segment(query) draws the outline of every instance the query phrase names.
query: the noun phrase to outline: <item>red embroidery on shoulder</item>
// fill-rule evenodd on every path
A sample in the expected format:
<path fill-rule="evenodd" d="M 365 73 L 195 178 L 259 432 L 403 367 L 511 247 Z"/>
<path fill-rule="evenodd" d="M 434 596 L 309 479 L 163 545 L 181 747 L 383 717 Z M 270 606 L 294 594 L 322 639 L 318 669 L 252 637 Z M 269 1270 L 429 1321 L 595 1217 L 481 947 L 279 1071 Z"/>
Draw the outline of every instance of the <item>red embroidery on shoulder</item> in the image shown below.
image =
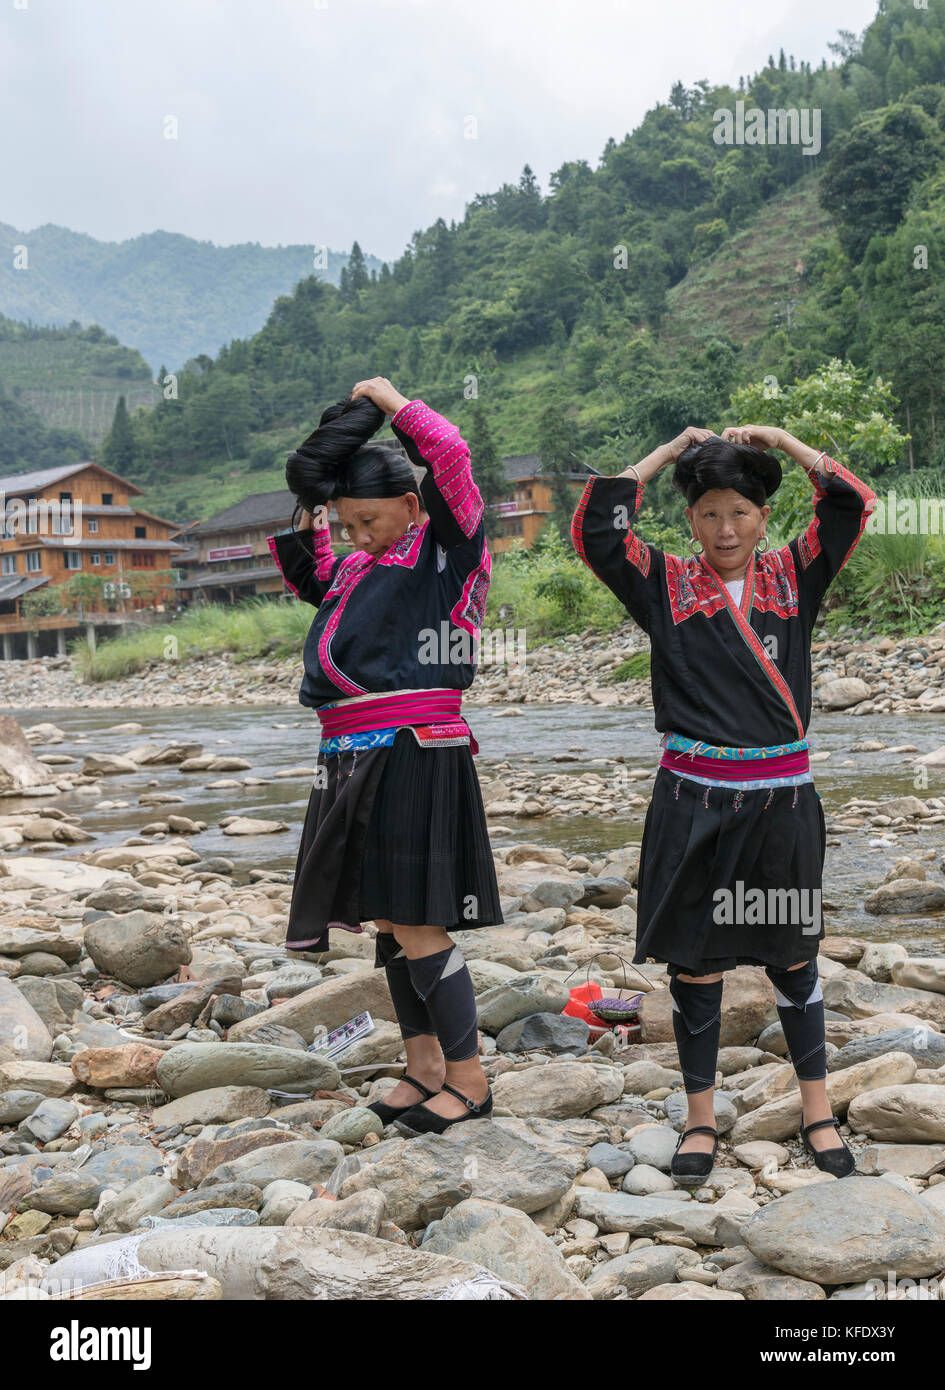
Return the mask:
<path fill-rule="evenodd" d="M 726 605 L 714 582 L 701 565 L 697 557 L 686 558 L 665 554 L 665 564 L 667 591 L 674 622 L 676 626 L 699 611 L 709 618 Z"/>
<path fill-rule="evenodd" d="M 698 612 L 709 618 L 727 606 L 724 596 L 719 591 L 714 581 L 697 558 L 684 558 L 666 554 L 665 560 L 667 592 L 675 626 Z M 751 610 L 771 612 L 785 619 L 797 616 L 797 584 L 794 563 L 788 547 L 781 550 L 755 556 L 753 595 L 748 593 L 748 575 L 742 601 L 742 610 L 751 595 Z"/>
<path fill-rule="evenodd" d="M 788 545 L 778 550 L 756 555 L 755 572 L 755 586 L 752 608 L 765 612 L 772 612 L 784 619 L 797 617 L 798 607 L 796 572 L 793 557 Z"/>

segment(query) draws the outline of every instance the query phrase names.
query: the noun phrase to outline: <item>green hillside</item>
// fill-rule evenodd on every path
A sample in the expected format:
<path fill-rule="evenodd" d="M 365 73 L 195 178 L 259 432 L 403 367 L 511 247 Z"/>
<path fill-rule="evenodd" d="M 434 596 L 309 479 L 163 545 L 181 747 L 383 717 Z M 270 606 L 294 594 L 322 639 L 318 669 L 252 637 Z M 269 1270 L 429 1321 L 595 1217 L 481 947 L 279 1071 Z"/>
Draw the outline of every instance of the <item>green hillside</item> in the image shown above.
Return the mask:
<path fill-rule="evenodd" d="M 124 346 L 97 326 L 84 329 L 76 322 L 62 329 L 28 326 L 0 316 L 0 383 L 21 405 L 34 411 L 46 426 L 78 431 L 84 438 L 96 444 L 109 432 L 119 397 L 124 393 L 129 409 L 154 406 L 160 394 L 146 362 L 137 351 Z"/>
<path fill-rule="evenodd" d="M 102 442 L 100 454 L 146 489 L 145 506 L 181 521 L 202 517 L 251 492 L 283 486 L 285 453 L 358 378 L 385 374 L 407 395 L 421 395 L 471 435 L 485 424 L 500 453 L 540 452 L 554 470 L 576 456 L 608 471 L 695 423 L 718 424 L 750 384 L 774 376 L 783 387 L 810 378 L 836 360 L 886 384 L 878 394 L 894 417 L 896 446 L 869 449 L 869 430 L 858 436 L 876 481 L 912 469 L 929 477 L 945 466 L 941 367 L 945 346 L 945 0 L 918 11 L 909 0 L 885 0 L 863 37 L 841 36 L 835 64 L 815 67 L 782 52 L 737 86 L 679 82 L 630 134 L 606 144 L 595 167 L 582 160 L 565 162 L 542 191 L 527 165 L 519 181 L 470 200 L 461 222 L 438 221 L 414 235 L 400 259 L 373 275 L 358 254 L 336 287 L 308 274 L 269 304 L 263 327 L 187 364 L 177 375 L 176 392 L 152 409 L 132 409 L 130 426 Z M 822 114 L 822 150 L 812 157 L 796 144 L 717 144 L 716 112 L 739 101 L 760 109 L 813 108 Z M 672 522 L 678 502 L 660 480 L 649 496 Z"/>
<path fill-rule="evenodd" d="M 250 242 L 226 247 L 165 231 L 155 231 L 118 243 L 104 242 L 87 235 L 49 224 L 25 232 L 0 222 L 0 313 L 33 324 L 62 327 L 74 320 L 86 325 L 98 325 L 141 354 L 154 376 L 162 364 L 175 371 L 200 354 L 215 354 L 223 342 L 255 332 L 265 321 L 276 298 L 313 273 L 314 247 L 308 244 L 268 247 Z M 325 283 L 338 285 L 349 254 L 326 249 L 326 266 L 314 272 Z M 25 246 L 29 265 L 21 268 L 13 251 Z M 380 270 L 381 263 L 376 257 L 363 257 L 369 273 Z"/>
<path fill-rule="evenodd" d="M 774 327 L 789 326 L 799 302 L 814 291 L 805 272 L 809 245 L 832 234 L 834 223 L 819 201 L 819 179 L 809 176 L 779 195 L 772 197 L 745 228 L 726 238 L 717 252 L 694 265 L 680 282 L 667 292 L 668 311 L 663 328 L 663 339 L 676 346 L 710 333 L 726 335 L 742 347 Z"/>

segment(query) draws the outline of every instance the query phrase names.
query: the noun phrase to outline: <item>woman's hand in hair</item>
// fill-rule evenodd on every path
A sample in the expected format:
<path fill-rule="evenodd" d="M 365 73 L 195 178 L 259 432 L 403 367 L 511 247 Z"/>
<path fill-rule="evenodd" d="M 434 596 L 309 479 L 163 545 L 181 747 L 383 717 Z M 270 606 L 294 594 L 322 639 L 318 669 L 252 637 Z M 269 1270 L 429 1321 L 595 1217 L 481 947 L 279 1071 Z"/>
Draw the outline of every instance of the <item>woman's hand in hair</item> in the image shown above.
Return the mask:
<path fill-rule="evenodd" d="M 387 415 L 392 416 L 409 403 L 408 399 L 396 390 L 388 379 L 381 376 L 357 382 L 350 393 L 352 399 L 367 395 Z"/>
<path fill-rule="evenodd" d="M 682 433 L 665 446 L 670 455 L 669 462 L 675 462 L 685 450 L 693 445 L 702 443 L 708 439 L 714 437 L 714 432 L 708 429 L 699 427 L 688 427 Z"/>
<path fill-rule="evenodd" d="M 674 463 L 684 451 L 692 445 L 700 443 L 714 436 L 712 431 L 698 427 L 688 427 L 683 433 L 669 443 L 661 445 L 637 464 L 619 475 L 635 477 L 639 483 L 645 483 L 665 467 Z"/>
<path fill-rule="evenodd" d="M 741 427 L 727 427 L 722 432 L 721 437 L 734 444 L 749 445 L 762 450 L 777 448 L 784 448 L 785 432 L 779 428 L 765 426 L 750 425 Z"/>

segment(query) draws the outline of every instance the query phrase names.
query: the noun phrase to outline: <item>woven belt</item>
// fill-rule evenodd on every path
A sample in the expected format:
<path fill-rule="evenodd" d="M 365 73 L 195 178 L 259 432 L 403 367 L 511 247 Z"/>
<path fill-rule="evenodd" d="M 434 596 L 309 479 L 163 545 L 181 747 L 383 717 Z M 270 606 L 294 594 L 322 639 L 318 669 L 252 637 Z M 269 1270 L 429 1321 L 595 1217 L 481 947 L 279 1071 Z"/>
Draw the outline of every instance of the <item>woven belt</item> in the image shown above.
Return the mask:
<path fill-rule="evenodd" d="M 468 745 L 474 755 L 479 753 L 479 746 L 461 713 L 462 692 L 457 689 L 434 689 L 427 691 L 394 691 L 342 700 L 315 710 L 321 724 L 320 755 L 331 756 L 337 753 L 391 745 L 399 728 L 410 728 L 422 748 L 442 748 Z"/>
<path fill-rule="evenodd" d="M 678 776 L 710 786 L 733 787 L 743 790 L 779 786 L 795 786 L 811 782 L 809 742 L 806 738 L 790 744 L 750 748 L 727 748 L 706 744 L 674 734 L 665 734 L 661 742 L 664 749 L 659 766 Z"/>
<path fill-rule="evenodd" d="M 321 724 L 323 738 L 395 727 L 448 723 L 461 718 L 462 691 L 457 689 L 432 689 L 420 692 L 407 692 L 397 691 L 336 703 L 318 708 L 316 712 Z"/>

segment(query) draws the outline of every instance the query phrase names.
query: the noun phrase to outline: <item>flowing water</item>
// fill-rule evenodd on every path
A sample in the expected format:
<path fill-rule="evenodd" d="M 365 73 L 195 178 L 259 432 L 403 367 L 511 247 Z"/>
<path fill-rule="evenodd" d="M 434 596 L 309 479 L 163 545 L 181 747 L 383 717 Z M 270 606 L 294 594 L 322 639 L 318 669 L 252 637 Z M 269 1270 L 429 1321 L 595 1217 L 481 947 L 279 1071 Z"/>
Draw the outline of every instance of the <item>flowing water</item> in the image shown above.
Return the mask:
<path fill-rule="evenodd" d="M 208 823 L 207 831 L 187 838 L 203 857 L 219 853 L 235 859 L 240 880 L 251 867 L 294 870 L 299 833 L 311 786 L 309 775 L 267 780 L 263 786 L 241 786 L 247 776 L 269 779 L 279 769 L 313 766 L 319 731 L 314 713 L 289 706 L 241 705 L 230 709 L 218 707 L 9 711 L 24 726 L 49 721 L 65 731 L 65 742 L 39 746 L 38 753 L 122 753 L 141 742 L 201 742 L 205 753 L 237 755 L 251 761 L 252 770 L 229 773 L 183 773 L 175 766 L 142 769 L 141 773 L 102 778 L 100 798 L 74 792 L 56 799 L 58 807 L 81 815 L 83 826 L 97 836 L 93 843 L 45 853 L 74 855 L 84 849 L 115 845 L 171 810 Z M 606 778 L 614 757 L 622 756 L 630 767 L 654 768 L 660 753 L 649 709 L 527 704 L 512 718 L 492 706 L 467 706 L 467 715 L 481 748 L 477 762 L 484 774 L 504 758 L 542 775 L 576 775 L 590 768 Z M 855 795 L 879 800 L 900 795 L 945 796 L 945 769 L 929 769 L 927 788 L 916 784 L 916 757 L 945 743 L 945 721 L 940 713 L 854 717 L 840 713 L 816 712 L 809 732 L 816 752 L 831 752 L 830 760 L 814 764 L 816 784 L 824 802 L 828 825 L 840 806 Z M 896 858 L 936 851 L 926 868 L 929 879 L 941 882 L 945 824 L 895 835 L 893 847 L 870 845 L 885 833 L 870 827 L 854 832 L 829 834 L 824 879 L 825 915 L 829 931 L 900 942 L 914 954 L 945 954 L 945 914 L 877 918 L 863 912 L 863 899 Z M 494 835 L 496 845 L 525 841 L 595 855 L 640 839 L 643 811 L 629 819 L 610 819 L 578 815 L 511 821 L 508 832 Z M 228 813 L 286 821 L 289 831 L 256 837 L 230 837 L 217 824 Z M 914 744 L 920 754 L 852 753 L 851 746 L 869 738 L 891 746 Z M 136 798 L 147 789 L 181 794 L 184 802 L 141 807 Z M 108 726 L 132 720 L 143 726 L 140 734 L 105 734 Z M 43 801 L 10 799 L 5 810 L 41 809 Z M 241 782 L 237 787 L 210 790 L 206 784 L 225 778 Z M 555 763 L 555 754 L 580 751 L 580 761 Z M 96 809 L 99 799 L 127 803 L 110 809 Z"/>

